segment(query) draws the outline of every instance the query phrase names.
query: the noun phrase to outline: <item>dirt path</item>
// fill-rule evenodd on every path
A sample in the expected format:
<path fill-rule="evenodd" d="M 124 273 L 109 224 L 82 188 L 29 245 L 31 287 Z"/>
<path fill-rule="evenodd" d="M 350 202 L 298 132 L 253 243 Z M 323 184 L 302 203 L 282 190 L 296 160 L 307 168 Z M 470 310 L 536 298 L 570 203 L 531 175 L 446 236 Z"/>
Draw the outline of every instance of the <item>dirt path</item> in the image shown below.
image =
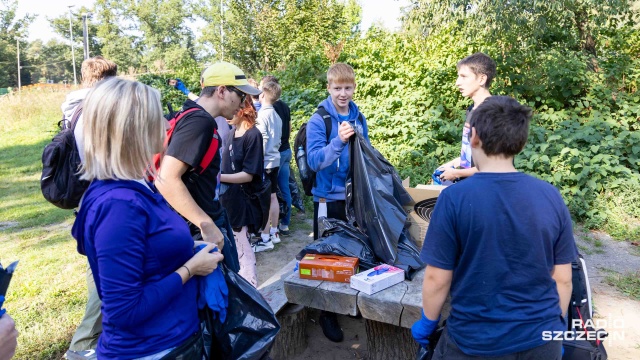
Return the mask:
<path fill-rule="evenodd" d="M 640 249 L 627 242 L 613 241 L 608 235 L 597 232 L 586 233 L 578 232 L 575 237 L 579 248 L 585 259 L 591 284 L 594 307 L 594 318 L 601 321 L 610 335 L 604 342 L 610 360 L 635 360 L 640 359 L 640 301 L 634 300 L 624 295 L 612 286 L 606 283 L 607 276 L 614 274 L 626 274 L 640 271 Z"/>
<path fill-rule="evenodd" d="M 630 299 L 605 282 L 606 276 L 615 273 L 623 274 L 640 270 L 640 250 L 628 243 L 614 241 L 604 233 L 588 233 L 577 232 L 576 239 L 580 252 L 584 255 L 592 288 L 595 318 L 602 321 L 610 335 L 605 344 L 610 360 L 640 360 L 640 301 Z M 318 312 L 313 312 L 307 327 L 309 345 L 305 351 L 291 360 L 325 359 L 329 360 L 348 359 L 366 359 L 368 354 L 363 320 L 339 315 L 339 320 L 345 335 L 345 341 L 338 344 L 328 341 L 323 335 L 317 322 Z M 298 217 L 292 220 L 294 230 L 289 237 L 282 237 L 282 241 L 273 251 L 258 253 L 256 257 L 258 265 L 258 282 L 262 283 L 292 259 L 303 247 L 312 242 L 312 229 L 310 220 Z"/>

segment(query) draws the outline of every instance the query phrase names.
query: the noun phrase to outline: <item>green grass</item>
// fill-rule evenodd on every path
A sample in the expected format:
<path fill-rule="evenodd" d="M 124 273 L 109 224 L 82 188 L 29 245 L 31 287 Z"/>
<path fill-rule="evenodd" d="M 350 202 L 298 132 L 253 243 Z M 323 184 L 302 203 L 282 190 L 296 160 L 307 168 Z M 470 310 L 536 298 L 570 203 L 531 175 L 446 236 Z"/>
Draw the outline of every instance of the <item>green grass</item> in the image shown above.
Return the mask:
<path fill-rule="evenodd" d="M 614 286 L 621 292 L 625 295 L 631 298 L 636 300 L 640 300 L 640 271 L 634 273 L 620 274 L 616 274 L 608 275 L 605 281 L 610 285 Z"/>
<path fill-rule="evenodd" d="M 15 320 L 20 334 L 16 359 L 59 359 L 67 348 L 72 335 L 83 314 L 86 300 L 86 284 L 85 280 L 86 258 L 77 253 L 75 240 L 69 235 L 73 217 L 72 211 L 58 209 L 44 200 L 40 192 L 39 184 L 42 150 L 56 132 L 56 124 L 60 117 L 60 106 L 66 93 L 54 92 L 24 92 L 20 95 L 6 96 L 0 99 L 0 106 L 3 110 L 0 125 L 3 130 L 0 134 L 0 234 L 1 260 L 4 266 L 14 260 L 21 260 L 11 283 L 4 306 Z"/>

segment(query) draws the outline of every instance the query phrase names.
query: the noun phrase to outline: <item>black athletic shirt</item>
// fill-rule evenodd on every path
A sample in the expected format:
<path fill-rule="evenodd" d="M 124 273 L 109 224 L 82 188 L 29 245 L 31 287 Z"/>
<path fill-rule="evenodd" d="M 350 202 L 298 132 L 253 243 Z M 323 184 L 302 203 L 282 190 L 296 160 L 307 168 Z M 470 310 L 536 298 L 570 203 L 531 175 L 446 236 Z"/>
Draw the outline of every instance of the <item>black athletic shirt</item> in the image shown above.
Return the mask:
<path fill-rule="evenodd" d="M 291 122 L 290 109 L 287 104 L 281 100 L 277 100 L 273 105 L 274 109 L 281 119 L 282 121 L 282 129 L 281 144 L 278 150 L 280 152 L 290 149 L 290 143 L 289 143 L 291 128 Z"/>
<path fill-rule="evenodd" d="M 262 135 L 258 129 L 254 126 L 246 131 L 241 137 L 235 137 L 235 128 L 230 131 L 226 140 L 227 148 L 222 151 L 222 173 L 227 174 L 234 174 L 242 171 L 254 175 L 251 182 L 247 184 L 235 184 L 227 183 L 223 184 L 224 193 L 221 197 L 222 204 L 227 211 L 229 218 L 232 227 L 236 228 L 244 226 L 255 227 L 259 227 L 260 215 L 255 213 L 257 209 L 252 208 L 248 199 L 245 193 L 252 193 L 259 188 L 262 183 L 263 165 L 263 140 Z"/>
<path fill-rule="evenodd" d="M 167 149 L 166 154 L 186 163 L 190 167 L 181 178 L 197 205 L 215 221 L 221 214 L 222 208 L 218 200 L 218 184 L 221 160 L 220 150 L 221 142 L 217 133 L 217 126 L 215 120 L 207 111 L 191 100 L 187 100 L 182 107 L 186 110 L 195 107 L 201 110 L 189 114 L 178 122 L 176 126 Z M 212 138 L 216 140 L 217 148 L 212 160 L 207 168 L 200 174 L 199 166 L 209 147 L 212 143 Z"/>

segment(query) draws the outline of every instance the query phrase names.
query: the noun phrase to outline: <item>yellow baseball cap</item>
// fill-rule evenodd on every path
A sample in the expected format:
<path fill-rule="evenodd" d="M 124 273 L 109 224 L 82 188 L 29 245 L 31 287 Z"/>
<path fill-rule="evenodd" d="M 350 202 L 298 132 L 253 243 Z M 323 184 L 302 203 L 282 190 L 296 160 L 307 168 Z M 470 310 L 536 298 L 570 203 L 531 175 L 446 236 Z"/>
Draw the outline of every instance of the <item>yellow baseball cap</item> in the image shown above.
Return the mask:
<path fill-rule="evenodd" d="M 211 65 L 202 74 L 202 87 L 213 86 L 232 86 L 249 95 L 259 95 L 262 91 L 249 85 L 246 76 L 242 70 L 237 66 L 227 62 L 222 61 Z"/>

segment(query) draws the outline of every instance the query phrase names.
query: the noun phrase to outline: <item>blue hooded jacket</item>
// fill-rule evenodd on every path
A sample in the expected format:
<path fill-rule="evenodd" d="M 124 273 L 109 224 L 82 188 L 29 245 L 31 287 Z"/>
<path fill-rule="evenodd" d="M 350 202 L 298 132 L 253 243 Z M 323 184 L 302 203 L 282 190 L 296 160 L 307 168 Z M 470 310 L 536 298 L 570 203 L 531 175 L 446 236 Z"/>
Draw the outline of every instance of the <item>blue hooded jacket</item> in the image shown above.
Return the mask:
<path fill-rule="evenodd" d="M 326 130 L 324 121 L 320 115 L 316 113 L 310 119 L 307 125 L 307 162 L 310 168 L 317 173 L 315 186 L 311 189 L 316 203 L 321 198 L 325 198 L 328 202 L 341 200 L 345 200 L 345 184 L 350 165 L 349 156 L 349 145 L 342 142 L 337 134 L 340 122 L 336 109 L 330 96 L 319 104 L 331 115 L 332 125 L 328 143 L 326 139 Z M 360 111 L 354 101 L 349 101 L 349 122 L 355 125 L 361 126 L 364 137 L 369 143 L 368 128 L 363 114 L 361 124 L 359 118 Z"/>

